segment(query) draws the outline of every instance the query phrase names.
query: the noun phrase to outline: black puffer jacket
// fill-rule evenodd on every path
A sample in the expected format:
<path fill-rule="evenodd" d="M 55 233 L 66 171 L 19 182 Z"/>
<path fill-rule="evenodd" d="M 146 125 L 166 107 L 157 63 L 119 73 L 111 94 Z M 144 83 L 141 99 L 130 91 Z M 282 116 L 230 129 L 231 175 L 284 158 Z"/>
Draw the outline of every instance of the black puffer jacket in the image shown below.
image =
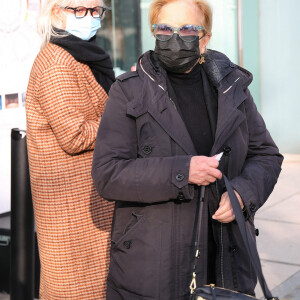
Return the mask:
<path fill-rule="evenodd" d="M 130 300 L 153 299 L 188 299 L 192 271 L 195 215 L 197 202 L 197 187 L 188 183 L 190 158 L 197 153 L 185 126 L 168 93 L 165 71 L 152 63 L 151 51 L 144 54 L 139 60 L 137 71 L 120 76 L 111 89 L 108 101 L 101 122 L 95 148 L 92 173 L 95 185 L 100 195 L 107 199 L 116 201 L 112 235 L 111 261 L 108 279 L 107 300 L 126 299 Z M 214 115 L 208 102 L 208 112 L 212 125 L 216 123 L 214 142 L 210 155 L 226 150 L 227 155 L 223 157 L 219 167 L 226 172 L 233 186 L 243 198 L 247 212 L 248 223 L 254 235 L 253 221 L 255 212 L 263 205 L 272 191 L 281 170 L 282 157 L 268 132 L 247 88 L 253 79 L 250 73 L 230 62 L 226 56 L 214 51 L 208 51 L 203 67 L 209 81 L 216 89 L 218 96 L 218 116 Z M 244 249 L 236 223 L 222 224 L 210 218 L 218 206 L 219 196 L 215 183 L 206 188 L 203 218 L 202 249 L 198 267 L 198 284 L 204 284 L 212 280 L 219 286 L 254 294 L 256 279 Z"/>

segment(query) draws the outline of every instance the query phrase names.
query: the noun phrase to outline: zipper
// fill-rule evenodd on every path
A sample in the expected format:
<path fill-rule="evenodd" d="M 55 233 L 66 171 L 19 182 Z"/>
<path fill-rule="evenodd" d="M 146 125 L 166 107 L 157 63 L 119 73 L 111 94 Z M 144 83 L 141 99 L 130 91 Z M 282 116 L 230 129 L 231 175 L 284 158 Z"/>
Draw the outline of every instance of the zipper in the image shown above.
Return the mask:
<path fill-rule="evenodd" d="M 174 264 L 174 278 L 175 284 L 174 291 L 176 299 L 179 296 L 180 282 L 179 274 L 180 270 L 178 245 L 178 237 L 180 237 L 180 233 L 178 229 L 179 227 L 180 229 L 179 222 L 179 204 L 174 203 L 173 208 L 173 216 L 172 237 L 172 248 L 174 249 L 172 255 L 173 259 L 172 260 Z"/>
<path fill-rule="evenodd" d="M 156 83 L 155 79 L 153 79 L 153 77 L 148 74 L 143 67 L 141 60 L 140 61 L 140 65 L 142 70 L 152 81 Z M 174 102 L 170 97 L 169 99 L 176 110 L 177 110 L 177 108 Z M 166 90 L 162 85 L 158 84 L 158 87 L 162 89 L 163 91 L 167 91 Z"/>
<path fill-rule="evenodd" d="M 220 261 L 221 265 L 221 277 L 222 285 L 223 289 L 225 287 L 224 280 L 224 254 L 223 237 L 223 224 L 221 223 L 220 222 L 221 226 L 221 263 Z"/>
<path fill-rule="evenodd" d="M 234 82 L 228 89 L 223 92 L 223 94 L 226 94 L 233 86 L 240 78 L 239 76 Z"/>
<path fill-rule="evenodd" d="M 177 108 L 174 102 L 170 97 L 169 99 L 177 111 Z"/>
<path fill-rule="evenodd" d="M 142 65 L 141 59 L 140 61 L 140 65 L 144 73 L 154 82 L 156 81 L 145 71 L 145 70 Z"/>
<path fill-rule="evenodd" d="M 176 275 L 175 273 L 177 284 L 177 290 L 175 296 L 176 297 L 180 296 L 179 295 L 179 291 L 181 286 L 180 273 L 179 253 L 180 253 L 179 249 L 180 247 L 178 241 L 179 239 L 180 241 L 180 225 L 179 227 L 180 219 L 180 214 L 179 205 L 181 204 L 176 204 L 175 202 L 175 219 L 176 217 L 175 224 L 175 229 L 176 227 L 175 233 L 176 237 L 175 242 L 175 248 L 176 266 Z"/>
<path fill-rule="evenodd" d="M 221 277 L 222 285 L 223 289 L 225 287 L 224 278 L 224 254 L 223 235 L 223 225 L 222 223 L 220 224 L 221 228 L 221 235 L 220 239 L 221 243 L 221 262 L 220 260 L 221 266 Z M 227 177 L 228 175 L 229 157 L 229 155 L 231 151 L 231 147 L 224 145 L 223 149 L 224 155 L 224 173 Z M 239 80 L 239 78 L 235 81 L 235 82 Z M 218 192 L 218 187 L 217 189 L 217 194 Z M 217 185 L 216 186 L 217 188 Z"/>
<path fill-rule="evenodd" d="M 163 86 L 159 85 L 158 85 L 164 92 L 165 90 L 165 88 Z"/>
<path fill-rule="evenodd" d="M 254 300 L 257 299 L 257 298 L 253 296 L 248 294 L 242 293 L 238 291 L 230 289 L 218 287 L 214 287 L 216 286 L 213 284 L 209 284 L 211 285 L 204 285 L 204 287 L 206 287 L 215 288 L 220 290 L 229 291 L 236 294 L 238 297 L 238 294 L 240 295 L 244 295 L 250 298 L 253 298 Z M 199 297 L 201 298 L 196 298 L 199 299 L 200 299 L 200 300 L 204 298 Z M 275 300 L 275 298 L 271 298 L 273 299 L 269 299 L 271 300 Z M 237 297 L 236 297 L 237 300 L 239 298 Z"/>
<path fill-rule="evenodd" d="M 218 185 L 218 180 L 216 180 L 216 191 L 217 197 L 217 201 L 220 201 L 220 197 Z"/>
<path fill-rule="evenodd" d="M 157 83 L 155 80 L 150 74 L 146 72 L 142 64 L 141 59 L 140 61 L 140 65 L 142 70 L 153 82 Z M 159 89 L 160 87 L 163 91 L 167 91 L 166 90 L 162 85 L 158 84 Z M 173 105 L 175 103 L 170 99 L 172 101 Z"/>

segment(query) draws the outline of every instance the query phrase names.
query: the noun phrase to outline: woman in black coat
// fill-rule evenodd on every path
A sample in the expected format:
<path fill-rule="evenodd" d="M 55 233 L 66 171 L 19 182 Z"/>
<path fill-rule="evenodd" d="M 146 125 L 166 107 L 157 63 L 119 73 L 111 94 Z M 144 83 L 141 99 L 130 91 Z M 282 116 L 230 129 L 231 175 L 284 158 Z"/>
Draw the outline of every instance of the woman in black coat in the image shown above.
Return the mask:
<path fill-rule="evenodd" d="M 267 199 L 272 191 L 281 170 L 282 157 L 267 130 L 248 89 L 253 77 L 249 72 L 230 62 L 226 56 L 216 51 L 206 50 L 206 46 L 211 36 L 211 10 L 204 0 L 170 1 L 154 0 L 151 7 L 150 19 L 156 42 L 155 50 L 147 52 L 138 59 L 137 71 L 122 75 L 112 87 L 99 130 L 94 153 L 92 176 L 99 194 L 106 199 L 116 201 L 112 233 L 112 244 L 107 296 L 107 300 L 124 299 L 128 300 L 155 299 L 189 299 L 189 285 L 191 281 L 194 254 L 195 224 L 199 191 L 200 186 L 206 186 L 202 219 L 201 248 L 197 266 L 197 284 L 213 283 L 219 286 L 254 295 L 256 278 L 244 248 L 227 193 L 222 182 L 222 173 L 227 174 L 236 193 L 254 237 L 254 215 Z M 222 152 L 223 156 L 218 163 L 216 155 Z"/>

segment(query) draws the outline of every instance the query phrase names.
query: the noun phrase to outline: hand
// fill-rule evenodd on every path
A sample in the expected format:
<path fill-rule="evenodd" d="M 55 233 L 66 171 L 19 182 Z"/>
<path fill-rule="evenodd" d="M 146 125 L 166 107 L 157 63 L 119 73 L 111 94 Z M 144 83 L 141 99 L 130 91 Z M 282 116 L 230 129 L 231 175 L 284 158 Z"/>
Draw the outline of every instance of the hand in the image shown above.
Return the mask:
<path fill-rule="evenodd" d="M 222 195 L 218 210 L 215 213 L 212 217 L 214 219 L 222 223 L 228 223 L 233 221 L 234 219 L 235 221 L 235 216 L 233 211 L 228 193 L 229 192 L 226 192 Z M 244 208 L 244 204 L 239 194 L 235 191 L 234 191 L 237 197 L 242 209 Z"/>
<path fill-rule="evenodd" d="M 216 159 L 214 155 L 214 157 L 198 156 L 193 156 L 191 159 L 190 163 L 189 176 L 189 183 L 200 185 L 205 185 L 205 186 L 216 181 L 216 179 L 221 179 L 222 175 L 221 171 L 216 168 L 219 166 L 219 162 Z"/>

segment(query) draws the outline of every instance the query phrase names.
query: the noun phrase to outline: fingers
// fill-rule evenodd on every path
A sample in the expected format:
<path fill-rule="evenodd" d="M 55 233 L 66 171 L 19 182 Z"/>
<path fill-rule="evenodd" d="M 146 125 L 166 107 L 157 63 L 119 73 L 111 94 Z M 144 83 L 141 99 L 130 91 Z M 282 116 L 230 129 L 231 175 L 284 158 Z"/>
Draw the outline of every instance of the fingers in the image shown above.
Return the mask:
<path fill-rule="evenodd" d="M 209 171 L 209 175 L 213 177 L 215 182 L 216 179 L 219 179 L 219 181 L 222 177 L 222 172 L 220 170 L 211 168 Z"/>
<path fill-rule="evenodd" d="M 215 213 L 212 217 L 213 219 L 223 223 L 228 223 L 233 221 L 234 219 L 235 221 L 235 216 L 232 208 L 228 193 L 226 192 L 222 195 L 218 210 Z"/>
<path fill-rule="evenodd" d="M 244 204 L 242 199 L 238 192 L 235 190 L 234 189 L 235 195 L 236 195 L 240 205 L 243 210 L 244 208 Z"/>
<path fill-rule="evenodd" d="M 207 186 L 211 184 L 211 183 L 215 181 L 209 182 L 211 181 L 203 181 L 200 183 L 196 185 L 201 186 Z"/>
<path fill-rule="evenodd" d="M 217 168 L 219 166 L 219 162 L 220 161 L 216 160 L 216 155 L 212 157 L 207 157 L 207 162 L 209 165 L 210 166 L 213 168 Z"/>
<path fill-rule="evenodd" d="M 193 156 L 191 159 L 190 163 L 189 178 L 189 182 L 194 184 L 201 185 L 208 185 L 216 181 L 216 179 L 221 179 L 222 175 L 221 171 L 217 169 L 219 165 L 219 163 L 214 157 L 198 156 Z"/>
<path fill-rule="evenodd" d="M 218 221 L 222 223 L 228 223 L 233 221 L 234 219 L 235 221 L 235 216 L 232 209 L 227 211 L 222 214 L 218 215 L 213 215 L 213 219 Z"/>

